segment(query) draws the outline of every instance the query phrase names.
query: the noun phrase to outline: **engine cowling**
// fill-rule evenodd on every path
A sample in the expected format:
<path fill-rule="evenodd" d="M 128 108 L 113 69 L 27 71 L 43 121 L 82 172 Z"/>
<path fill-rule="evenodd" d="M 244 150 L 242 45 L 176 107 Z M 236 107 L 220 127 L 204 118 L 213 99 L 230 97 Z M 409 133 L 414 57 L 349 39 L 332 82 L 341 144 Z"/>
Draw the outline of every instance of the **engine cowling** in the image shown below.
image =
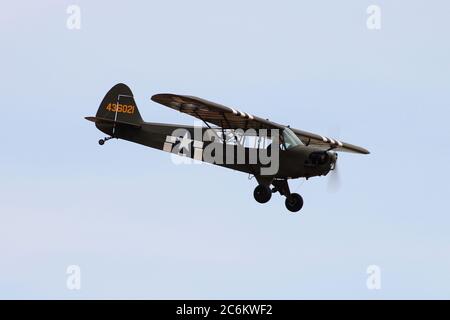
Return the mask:
<path fill-rule="evenodd" d="M 308 162 L 310 165 L 321 166 L 329 164 L 332 168 L 333 168 L 337 160 L 337 153 L 326 151 L 315 151 L 317 152 L 312 152 L 309 156 Z"/>
<path fill-rule="evenodd" d="M 316 152 L 312 152 L 309 156 L 309 162 L 314 165 L 324 165 L 328 163 L 329 163 L 331 157 L 330 157 L 329 153 L 325 151 L 323 152 L 318 151 Z"/>

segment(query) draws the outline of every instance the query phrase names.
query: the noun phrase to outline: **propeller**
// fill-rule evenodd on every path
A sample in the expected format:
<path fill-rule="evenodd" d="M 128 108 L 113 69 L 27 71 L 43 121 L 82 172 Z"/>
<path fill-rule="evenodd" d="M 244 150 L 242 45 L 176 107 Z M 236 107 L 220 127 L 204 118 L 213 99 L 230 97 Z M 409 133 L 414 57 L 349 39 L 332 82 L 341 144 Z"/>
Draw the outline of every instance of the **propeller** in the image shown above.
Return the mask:
<path fill-rule="evenodd" d="M 338 155 L 336 152 L 336 160 L 334 164 L 334 170 L 332 170 L 329 174 L 327 185 L 327 188 L 329 192 L 334 193 L 338 192 L 342 186 L 342 182 L 340 176 L 338 168 Z M 329 135 L 333 138 L 340 139 L 341 131 L 341 129 L 339 125 L 336 125 L 329 127 L 329 131 L 328 129 Z"/>
<path fill-rule="evenodd" d="M 337 153 L 336 156 L 336 160 L 334 164 L 334 170 L 330 170 L 327 186 L 328 191 L 333 193 L 338 192 L 342 184 L 340 176 L 337 163 L 338 163 L 337 158 Z"/>

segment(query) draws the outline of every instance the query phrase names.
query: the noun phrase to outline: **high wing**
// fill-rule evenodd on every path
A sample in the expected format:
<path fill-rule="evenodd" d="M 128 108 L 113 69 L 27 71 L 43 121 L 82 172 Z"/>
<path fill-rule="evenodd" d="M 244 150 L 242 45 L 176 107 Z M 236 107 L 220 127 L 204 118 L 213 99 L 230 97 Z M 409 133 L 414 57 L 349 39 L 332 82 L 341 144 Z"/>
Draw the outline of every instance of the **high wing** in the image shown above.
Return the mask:
<path fill-rule="evenodd" d="M 348 143 L 340 141 L 336 139 L 331 138 L 308 132 L 296 129 L 290 128 L 300 139 L 305 145 L 310 146 L 308 145 L 315 146 L 330 149 L 334 151 L 339 151 L 355 153 L 364 154 L 368 154 L 370 153 L 367 149 Z"/>
<path fill-rule="evenodd" d="M 233 108 L 228 107 L 203 99 L 196 97 L 171 94 L 159 94 L 152 96 L 152 100 L 168 107 L 197 118 L 205 122 L 211 123 L 225 129 L 242 129 L 246 130 L 251 128 L 256 129 L 282 129 L 283 126 L 238 110 Z"/>
<path fill-rule="evenodd" d="M 238 110 L 234 108 L 228 107 L 203 99 L 197 97 L 171 94 L 155 94 L 151 99 L 156 102 L 178 111 L 182 112 L 197 118 L 207 123 L 211 123 L 225 129 L 241 129 L 245 130 L 250 129 L 283 129 L 288 127 Z M 305 145 L 309 145 L 337 151 L 341 151 L 365 154 L 370 152 L 366 149 L 330 138 L 289 127 L 299 138 Z"/>

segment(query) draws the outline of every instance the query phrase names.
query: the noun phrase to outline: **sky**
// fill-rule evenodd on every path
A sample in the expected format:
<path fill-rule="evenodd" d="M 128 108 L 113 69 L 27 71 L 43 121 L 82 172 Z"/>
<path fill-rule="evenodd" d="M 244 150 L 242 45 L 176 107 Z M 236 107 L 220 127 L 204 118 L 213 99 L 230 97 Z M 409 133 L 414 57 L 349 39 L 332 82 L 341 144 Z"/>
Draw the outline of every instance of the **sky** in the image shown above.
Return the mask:
<path fill-rule="evenodd" d="M 450 115 L 450 55 L 448 1 L 384 0 L 312 1 L 86 1 L 15 1 L 3 5 L 0 14 L 2 114 L 0 172 L 0 298 L 5 299 L 416 299 L 450 299 L 449 174 L 445 166 L 450 162 L 448 119 Z M 329 177 L 290 181 L 291 190 L 302 194 L 305 204 L 301 212 L 293 215 L 284 208 L 284 199 L 277 194 L 265 205 L 258 204 L 252 196 L 256 181 L 245 174 L 210 165 L 175 165 L 169 154 L 121 140 L 113 140 L 101 147 L 96 142 L 105 136 L 83 117 L 94 115 L 105 93 L 119 81 L 131 86 L 142 117 L 149 122 L 192 124 L 194 119 L 152 102 L 150 96 L 163 92 L 194 95 L 300 129 L 327 135 L 370 149 L 371 155 L 339 154 L 340 190 L 331 193 L 327 188 Z M 380 10 L 380 29 L 367 28 L 367 8 L 375 4 Z M 80 29 L 67 28 L 68 7 L 75 4 L 80 10 Z M 69 286 L 68 266 L 79 266 L 79 288 Z M 377 288 L 368 286 L 370 265 L 378 267 Z"/>

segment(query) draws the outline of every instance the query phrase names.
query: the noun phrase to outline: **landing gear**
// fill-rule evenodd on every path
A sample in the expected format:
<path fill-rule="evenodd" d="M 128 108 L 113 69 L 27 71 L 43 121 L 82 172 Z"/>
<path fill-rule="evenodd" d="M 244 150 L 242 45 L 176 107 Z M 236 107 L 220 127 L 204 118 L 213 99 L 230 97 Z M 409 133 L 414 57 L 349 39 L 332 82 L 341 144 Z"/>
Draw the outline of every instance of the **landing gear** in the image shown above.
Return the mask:
<path fill-rule="evenodd" d="M 303 206 L 303 198 L 299 194 L 295 193 L 291 193 L 288 184 L 287 179 L 262 180 L 261 177 L 257 177 L 259 184 L 254 191 L 254 197 L 256 201 L 260 203 L 264 203 L 268 202 L 271 198 L 272 193 L 276 193 L 277 191 L 281 195 L 286 197 L 285 205 L 288 210 L 292 212 L 297 212 L 301 210 Z M 273 185 L 273 189 L 270 188 L 270 185 Z"/>
<path fill-rule="evenodd" d="M 285 205 L 288 210 L 292 212 L 297 212 L 301 210 L 303 206 L 303 199 L 299 194 L 295 193 L 291 193 L 291 194 L 287 196 L 285 201 Z"/>
<path fill-rule="evenodd" d="M 103 144 L 104 146 L 104 143 L 111 139 L 113 139 L 113 137 L 105 137 L 104 139 L 100 139 L 98 142 L 98 144 L 102 146 Z"/>
<path fill-rule="evenodd" d="M 260 203 L 266 203 L 270 200 L 272 195 L 272 191 L 269 186 L 267 186 L 260 184 L 255 189 L 253 194 L 256 201 Z"/>

